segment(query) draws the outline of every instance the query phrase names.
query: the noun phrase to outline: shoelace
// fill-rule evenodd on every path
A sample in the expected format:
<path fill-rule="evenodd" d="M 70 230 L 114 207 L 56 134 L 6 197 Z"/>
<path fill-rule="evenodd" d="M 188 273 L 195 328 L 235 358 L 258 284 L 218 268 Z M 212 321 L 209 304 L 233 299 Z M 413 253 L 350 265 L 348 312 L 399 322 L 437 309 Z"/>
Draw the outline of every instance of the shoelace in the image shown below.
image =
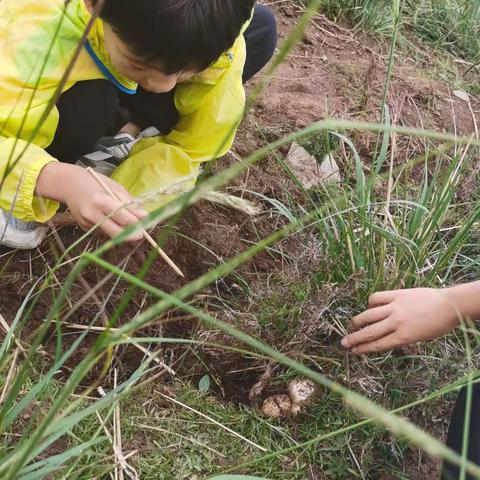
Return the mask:
<path fill-rule="evenodd" d="M 146 138 L 153 137 L 157 136 L 161 134 L 159 130 L 155 127 L 148 127 L 139 134 L 137 138 Z"/>
<path fill-rule="evenodd" d="M 109 137 L 104 137 L 98 141 L 95 146 L 96 150 L 116 156 L 112 151 L 116 150 L 117 155 L 120 154 L 120 160 L 128 156 L 130 152 L 129 145 L 133 144 L 136 140 L 129 136 L 124 136 L 119 138 Z"/>
<path fill-rule="evenodd" d="M 79 158 L 79 163 L 83 166 L 90 166 L 98 169 L 102 166 L 108 169 L 115 168 L 129 156 L 132 149 L 135 144 L 142 139 L 156 136 L 160 134 L 159 130 L 154 127 L 149 127 L 141 132 L 136 138 L 126 133 L 117 135 L 116 137 L 103 137 L 94 145 L 96 150 Z M 109 174 L 106 170 L 104 173 Z"/>

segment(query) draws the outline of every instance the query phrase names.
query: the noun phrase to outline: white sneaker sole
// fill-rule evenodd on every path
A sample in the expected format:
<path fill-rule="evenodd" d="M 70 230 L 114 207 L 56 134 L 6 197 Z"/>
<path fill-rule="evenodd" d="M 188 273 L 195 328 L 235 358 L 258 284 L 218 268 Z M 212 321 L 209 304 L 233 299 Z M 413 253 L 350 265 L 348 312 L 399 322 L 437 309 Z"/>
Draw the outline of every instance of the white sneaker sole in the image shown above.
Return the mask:
<path fill-rule="evenodd" d="M 6 218 L 3 214 L 0 214 L 0 245 L 15 249 L 24 250 L 31 250 L 37 248 L 42 243 L 46 236 L 48 231 L 48 227 L 42 227 L 38 226 L 35 230 L 24 232 L 15 229 L 8 225 Z"/>

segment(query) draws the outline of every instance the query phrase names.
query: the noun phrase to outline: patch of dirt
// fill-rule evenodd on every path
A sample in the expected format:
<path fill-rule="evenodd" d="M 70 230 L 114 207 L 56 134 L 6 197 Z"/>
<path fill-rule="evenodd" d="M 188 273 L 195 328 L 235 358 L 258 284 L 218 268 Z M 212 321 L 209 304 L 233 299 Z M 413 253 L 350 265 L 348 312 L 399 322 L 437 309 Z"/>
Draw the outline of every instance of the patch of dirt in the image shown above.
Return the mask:
<path fill-rule="evenodd" d="M 269 85 L 266 93 L 255 108 L 254 118 L 261 127 L 280 132 L 288 128 L 294 130 L 326 118 L 341 118 L 353 120 L 378 121 L 380 108 L 383 100 L 388 61 L 386 46 L 377 44 L 319 16 L 315 21 L 304 40 L 278 69 Z M 389 104 L 393 110 L 396 105 L 404 105 L 398 117 L 398 125 L 419 128 L 432 128 L 438 131 L 468 135 L 474 132 L 473 118 L 467 103 L 455 97 L 451 88 L 428 75 L 432 65 L 420 64 L 413 58 L 399 54 L 395 58 L 395 67 L 391 85 Z M 299 8 L 293 4 L 278 7 L 280 38 L 286 38 L 299 14 Z M 473 109 L 478 115 L 480 109 L 479 102 L 474 102 Z"/>
<path fill-rule="evenodd" d="M 271 220 L 265 216 L 258 219 L 251 219 L 244 214 L 212 205 L 206 202 L 201 202 L 187 212 L 177 226 L 164 248 L 167 253 L 185 274 L 185 280 L 180 279 L 162 260 L 156 260 L 144 280 L 152 286 L 166 292 L 173 292 L 189 281 L 198 278 L 220 262 L 239 254 L 250 244 L 258 239 L 257 235 L 265 236 L 271 233 Z M 62 326 L 65 336 L 65 349 L 73 342 L 79 329 L 68 329 L 71 324 L 89 325 L 99 312 L 99 304 L 105 304 L 105 315 L 110 316 L 129 290 L 126 282 L 117 282 L 115 277 L 105 279 L 109 273 L 91 264 L 86 268 L 69 293 L 66 308 L 62 311 L 70 317 Z M 42 248 L 42 252 L 10 252 L 4 250 L 5 257 L 12 260 L 6 266 L 2 279 L 9 283 L 2 285 L 3 300 L 0 312 L 11 323 L 31 287 L 45 278 L 48 273 L 47 265 L 54 265 L 60 253 L 52 237 Z M 136 246 L 124 245 L 113 249 L 104 255 L 104 259 L 136 276 L 140 273 L 151 249 L 145 242 Z M 183 321 L 184 314 L 169 313 L 155 325 L 144 330 L 145 335 L 162 335 L 181 338 L 190 338 L 193 331 L 198 328 L 198 322 Z M 48 291 L 39 296 L 30 318 L 28 327 L 21 330 L 25 341 L 41 326 L 54 302 L 53 294 Z M 274 269 L 274 259 L 267 253 L 258 256 L 237 270 L 237 275 L 244 275 L 247 279 Z M 239 293 L 235 277 L 231 275 L 220 280 L 202 294 L 218 295 L 227 299 Z M 119 322 L 123 323 L 123 319 L 130 319 L 153 303 L 151 296 L 138 292 L 133 297 Z M 140 351 L 131 348 L 121 354 L 124 374 L 129 375 L 142 362 L 143 355 Z M 70 367 L 76 365 L 97 339 L 94 335 L 86 338 L 71 360 Z M 58 291 L 71 271 L 72 265 L 68 264 L 55 272 L 56 285 L 52 289 Z M 67 246 L 79 237 L 79 232 L 64 227 L 59 233 L 63 244 Z M 98 302 L 93 298 L 76 305 L 88 292 L 102 281 L 106 281 L 96 294 Z M 45 340 L 47 350 L 55 351 L 56 333 L 54 327 Z M 87 248 L 83 242 L 69 256 L 73 259 Z M 96 323 L 102 325 L 101 316 Z"/>
<path fill-rule="evenodd" d="M 420 450 L 416 450 L 410 449 L 405 462 L 406 464 L 406 473 L 410 480 L 435 480 L 440 478 L 442 463 L 440 459 L 433 459 Z"/>

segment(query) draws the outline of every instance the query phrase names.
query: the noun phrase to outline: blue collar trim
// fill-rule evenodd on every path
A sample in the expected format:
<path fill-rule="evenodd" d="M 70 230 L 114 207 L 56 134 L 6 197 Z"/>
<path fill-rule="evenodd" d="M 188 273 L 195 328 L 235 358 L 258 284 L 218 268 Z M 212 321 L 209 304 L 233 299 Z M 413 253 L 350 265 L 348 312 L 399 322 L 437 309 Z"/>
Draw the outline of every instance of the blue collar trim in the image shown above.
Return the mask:
<path fill-rule="evenodd" d="M 115 85 L 118 89 L 127 94 L 133 95 L 137 94 L 137 89 L 131 89 L 126 87 L 120 83 L 104 64 L 97 55 L 88 41 L 85 43 L 85 47 L 88 53 L 91 57 L 94 62 L 108 80 Z"/>

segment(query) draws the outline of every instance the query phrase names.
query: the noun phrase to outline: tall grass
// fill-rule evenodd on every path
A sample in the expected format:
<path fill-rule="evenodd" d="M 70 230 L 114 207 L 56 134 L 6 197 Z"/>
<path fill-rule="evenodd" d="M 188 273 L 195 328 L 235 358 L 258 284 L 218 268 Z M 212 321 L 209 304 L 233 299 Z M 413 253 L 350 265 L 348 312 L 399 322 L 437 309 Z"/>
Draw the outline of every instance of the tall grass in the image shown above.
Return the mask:
<path fill-rule="evenodd" d="M 480 468 L 467 462 L 440 442 L 395 412 L 391 412 L 304 364 L 194 306 L 190 301 L 198 292 L 222 278 L 280 240 L 307 228 L 316 232 L 326 255 L 336 262 L 330 271 L 319 272 L 319 282 L 342 282 L 361 272 L 366 283 L 358 292 L 358 301 L 377 288 L 441 284 L 448 281 L 468 240 L 469 230 L 480 220 L 479 206 L 467 212 L 456 208 L 454 193 L 480 141 L 436 132 L 392 126 L 389 110 L 385 108 L 385 120 L 378 125 L 331 119 L 320 122 L 270 144 L 219 174 L 202 182 L 193 190 L 154 212 L 148 218 L 97 249 L 70 263 L 72 270 L 62 286 L 55 289 L 54 301 L 43 325 L 30 337 L 28 346 L 18 341 L 40 299 L 53 291 L 55 271 L 68 260 L 68 255 L 80 241 L 66 251 L 44 280 L 30 290 L 0 347 L 0 368 L 2 387 L 0 406 L 0 429 L 1 439 L 0 478 L 31 480 L 50 478 L 89 479 L 102 477 L 112 472 L 115 464 L 111 443 L 103 428 L 113 420 L 116 405 L 134 397 L 137 392 L 164 374 L 164 367 L 149 355 L 129 378 L 101 396 L 95 392 L 109 371 L 118 346 L 133 343 L 166 344 L 191 340 L 135 337 L 139 329 L 154 324 L 160 316 L 174 310 L 187 312 L 203 323 L 233 337 L 252 355 L 270 360 L 307 377 L 338 396 L 362 418 L 351 429 L 372 421 L 428 453 L 461 465 L 476 478 L 480 478 Z M 340 194 L 326 188 L 316 192 L 322 203 L 309 194 L 311 210 L 293 219 L 284 227 L 171 294 L 150 285 L 144 279 L 155 258 L 153 253 L 136 277 L 104 259 L 105 253 L 151 221 L 175 222 L 187 206 L 202 198 L 205 193 L 220 188 L 282 145 L 311 137 L 320 132 L 333 132 L 348 150 L 355 166 L 354 171 Z M 87 267 L 99 268 L 130 285 L 130 291 L 105 321 L 107 327 L 64 380 L 56 381 L 56 373 L 73 360 L 89 332 L 85 330 L 68 348 L 63 345 L 61 323 L 68 313 L 67 300 L 75 284 Z M 388 166 L 395 149 L 395 138 L 400 135 L 421 137 L 444 145 L 436 156 L 426 154 L 399 171 Z M 361 130 L 381 134 L 378 152 L 368 175 L 350 135 Z M 322 1 L 312 1 L 302 21 L 282 49 L 274 68 L 293 46 Z M 135 291 L 146 292 L 155 303 L 131 318 L 125 314 Z M 53 326 L 57 329 L 58 352 L 54 362 L 42 361 L 42 345 Z M 422 188 L 411 190 L 404 188 L 408 167 L 423 168 Z M 300 449 L 343 433 L 343 428 L 291 448 Z M 443 389 L 441 395 L 474 380 L 473 375 Z M 244 472 L 248 464 L 227 470 Z M 87 440 L 77 433 L 86 429 L 90 435 Z M 280 449 L 266 455 L 281 456 L 284 452 Z M 170 231 L 168 227 L 160 239 L 162 244 Z M 95 315 L 91 323 L 92 328 L 100 315 Z M 229 478 L 248 479 L 244 474 Z M 101 420 L 96 428 L 92 428 L 99 416 Z M 248 471 L 255 473 L 254 464 Z M 389 77 L 394 66 L 390 63 Z"/>
<path fill-rule="evenodd" d="M 478 2 L 466 0 L 407 0 L 404 4 L 402 11 L 402 19 L 406 32 L 412 32 L 433 47 L 447 51 L 474 64 L 480 62 L 480 6 Z M 391 8 L 392 0 L 322 0 L 320 8 L 328 15 L 335 17 L 348 17 L 357 27 L 384 37 L 390 35 L 395 18 Z"/>

